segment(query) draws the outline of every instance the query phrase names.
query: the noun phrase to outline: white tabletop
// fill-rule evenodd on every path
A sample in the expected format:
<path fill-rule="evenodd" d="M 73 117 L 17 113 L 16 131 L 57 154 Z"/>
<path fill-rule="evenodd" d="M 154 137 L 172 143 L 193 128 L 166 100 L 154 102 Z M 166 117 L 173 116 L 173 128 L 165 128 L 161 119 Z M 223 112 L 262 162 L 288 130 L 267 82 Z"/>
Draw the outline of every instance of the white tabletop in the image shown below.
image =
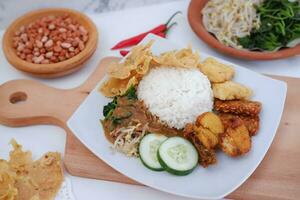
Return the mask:
<path fill-rule="evenodd" d="M 112 55 L 118 55 L 118 52 L 109 51 L 111 46 L 122 39 L 147 30 L 167 20 L 169 16 L 178 10 L 182 10 L 184 14 L 176 19 L 180 23 L 171 30 L 168 36 L 172 41 L 185 46 L 190 43 L 194 48 L 207 53 L 229 60 L 233 62 L 262 73 L 300 77 L 300 57 L 296 57 L 288 59 L 282 60 L 264 62 L 252 61 L 245 61 L 227 57 L 217 53 L 202 43 L 192 31 L 189 26 L 186 17 L 186 13 L 188 1 L 180 1 L 171 3 L 155 5 L 141 8 L 101 14 L 89 14 L 99 29 L 100 39 L 98 48 L 91 60 L 86 63 L 86 67 L 78 72 L 66 77 L 50 80 L 46 80 L 34 78 L 15 70 L 6 60 L 1 49 L 0 51 L 0 84 L 10 80 L 22 78 L 38 80 L 48 85 L 60 88 L 71 88 L 76 86 L 83 82 L 94 70 L 98 61 L 105 56 Z M 20 128 L 11 128 L 0 125 L 0 158 L 7 158 L 9 150 L 8 145 L 11 138 L 15 138 L 19 143 L 23 144 L 24 148 L 32 151 L 34 158 L 37 158 L 47 151 L 58 151 L 64 154 L 65 143 L 66 137 L 63 129 L 53 126 L 43 125 Z M 178 197 L 168 194 L 146 187 L 129 185 L 111 182 L 75 177 L 70 176 L 73 186 L 73 191 L 77 199 L 82 199 L 97 200 L 102 197 L 106 199 L 127 199 L 136 200 L 141 199 L 145 200 L 149 199 L 169 199 L 176 200 L 187 198 Z M 0 32 L 1 39 L 4 32 Z"/>

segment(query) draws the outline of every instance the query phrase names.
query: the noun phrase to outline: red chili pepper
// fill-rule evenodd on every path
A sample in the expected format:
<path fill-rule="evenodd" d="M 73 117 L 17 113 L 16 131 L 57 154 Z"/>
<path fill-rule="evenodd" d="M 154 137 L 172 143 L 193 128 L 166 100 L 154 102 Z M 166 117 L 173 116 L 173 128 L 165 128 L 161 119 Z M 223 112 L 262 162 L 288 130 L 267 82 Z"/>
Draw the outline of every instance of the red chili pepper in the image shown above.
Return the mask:
<path fill-rule="evenodd" d="M 114 50 L 123 48 L 132 46 L 138 44 L 142 39 L 143 41 L 144 37 L 150 33 L 157 34 L 162 32 L 166 32 L 173 24 L 174 26 L 174 23 L 170 25 L 170 27 L 168 27 L 168 26 L 171 21 L 177 14 L 181 13 L 181 11 L 177 11 L 177 12 L 173 14 L 165 24 L 162 24 L 148 31 L 135 36 L 124 40 L 118 43 L 113 47 L 110 49 Z"/>
<path fill-rule="evenodd" d="M 121 56 L 125 57 L 130 51 L 128 50 L 120 50 L 119 52 Z M 154 34 L 163 38 L 166 38 L 166 33 L 168 32 L 161 32 L 156 34 Z M 173 24 L 170 26 L 171 27 Z M 174 24 L 176 24 L 175 22 Z"/>
<path fill-rule="evenodd" d="M 161 32 L 157 34 L 154 34 L 163 38 L 167 37 L 166 36 L 166 33 L 165 32 Z"/>
<path fill-rule="evenodd" d="M 124 57 L 131 51 L 125 50 L 120 50 L 120 55 Z"/>
<path fill-rule="evenodd" d="M 120 50 L 119 52 L 121 56 L 125 57 L 130 51 L 126 50 Z M 161 32 L 156 34 L 154 34 L 163 38 L 165 38 L 166 37 L 166 33 L 165 32 Z"/>

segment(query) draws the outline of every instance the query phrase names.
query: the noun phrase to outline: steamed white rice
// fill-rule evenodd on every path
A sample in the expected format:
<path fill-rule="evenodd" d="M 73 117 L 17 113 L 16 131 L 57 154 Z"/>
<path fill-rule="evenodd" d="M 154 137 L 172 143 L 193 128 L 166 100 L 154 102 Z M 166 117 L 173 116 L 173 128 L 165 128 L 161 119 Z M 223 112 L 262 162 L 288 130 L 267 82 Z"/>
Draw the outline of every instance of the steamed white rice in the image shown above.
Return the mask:
<path fill-rule="evenodd" d="M 213 94 L 211 89 L 211 85 L 207 77 L 197 69 L 188 69 L 169 67 L 159 67 L 151 70 L 139 83 L 137 91 L 138 99 L 142 100 L 152 114 L 157 116 L 162 123 L 166 124 L 170 127 L 181 129 L 188 123 L 193 123 L 200 114 L 212 110 L 213 106 Z"/>

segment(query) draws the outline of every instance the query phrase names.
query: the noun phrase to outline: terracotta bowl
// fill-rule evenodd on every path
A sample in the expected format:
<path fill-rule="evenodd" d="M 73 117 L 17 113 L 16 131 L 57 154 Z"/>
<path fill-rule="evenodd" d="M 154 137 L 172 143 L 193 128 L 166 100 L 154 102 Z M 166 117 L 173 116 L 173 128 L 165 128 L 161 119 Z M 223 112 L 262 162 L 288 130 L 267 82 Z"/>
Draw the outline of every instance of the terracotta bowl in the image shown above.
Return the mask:
<path fill-rule="evenodd" d="M 13 65 L 17 69 L 35 76 L 46 78 L 50 78 L 62 76 L 69 74 L 78 70 L 82 67 L 84 62 L 91 57 L 95 50 L 97 46 L 98 40 L 98 34 L 97 29 L 93 22 L 85 15 L 77 11 L 69 9 L 59 8 L 43 9 L 35 11 L 30 12 L 20 17 L 13 22 L 7 29 L 3 37 L 3 50 L 6 57 L 9 63 Z M 89 34 L 89 38 L 86 44 L 84 49 L 80 53 L 73 57 L 64 61 L 56 63 L 50 64 L 36 64 L 25 61 L 18 57 L 16 53 L 16 49 L 13 48 L 13 38 L 15 33 L 21 26 L 26 25 L 42 17 L 52 15 L 62 15 L 67 13 L 76 20 L 88 30 Z"/>
<path fill-rule="evenodd" d="M 280 50 L 276 52 L 261 52 L 242 50 L 237 49 L 224 45 L 220 42 L 210 33 L 206 30 L 203 24 L 202 19 L 202 14 L 201 12 L 208 0 L 191 0 L 188 9 L 188 20 L 190 25 L 193 30 L 198 36 L 201 39 L 210 46 L 220 52 L 234 57 L 251 60 L 269 60 L 285 58 L 294 56 L 300 54 L 300 44 L 292 48 L 288 48 Z"/>

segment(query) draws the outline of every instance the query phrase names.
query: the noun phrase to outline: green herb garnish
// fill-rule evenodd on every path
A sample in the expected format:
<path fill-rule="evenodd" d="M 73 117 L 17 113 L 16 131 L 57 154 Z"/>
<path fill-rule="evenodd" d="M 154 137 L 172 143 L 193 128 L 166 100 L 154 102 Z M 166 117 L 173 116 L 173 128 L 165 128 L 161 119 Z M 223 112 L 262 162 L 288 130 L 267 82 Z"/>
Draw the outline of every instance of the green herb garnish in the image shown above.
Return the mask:
<path fill-rule="evenodd" d="M 111 119 L 113 124 L 115 125 L 120 124 L 123 119 L 126 119 L 132 116 L 132 112 L 128 111 L 123 113 L 121 114 L 123 115 L 117 116 L 112 116 Z"/>
<path fill-rule="evenodd" d="M 118 96 L 114 97 L 113 101 L 109 102 L 108 104 L 103 107 L 103 117 L 104 115 L 105 119 L 108 119 L 113 113 L 113 112 L 117 106 L 117 104 L 118 98 L 121 96 Z M 131 86 L 122 97 L 125 97 L 130 100 L 135 100 L 137 99 L 136 90 L 134 86 Z M 121 120 L 117 118 L 116 121 Z"/>
<path fill-rule="evenodd" d="M 252 29 L 250 36 L 243 37 L 238 39 L 239 42 L 244 48 L 252 50 L 259 50 L 274 51 L 280 48 L 285 47 L 291 42 L 296 39 L 300 37 L 300 5 L 298 1 L 280 0 L 265 0 L 257 9 L 258 14 L 260 15 L 260 19 L 261 23 L 259 29 Z"/>
<path fill-rule="evenodd" d="M 126 96 L 128 100 L 129 99 L 136 100 L 137 99 L 136 90 L 134 86 L 132 85 L 126 92 L 123 96 Z"/>
<path fill-rule="evenodd" d="M 103 107 L 103 115 L 105 118 L 105 119 L 109 118 L 112 114 L 117 105 L 117 97 L 114 97 L 113 101 L 108 103 L 108 104 Z"/>

